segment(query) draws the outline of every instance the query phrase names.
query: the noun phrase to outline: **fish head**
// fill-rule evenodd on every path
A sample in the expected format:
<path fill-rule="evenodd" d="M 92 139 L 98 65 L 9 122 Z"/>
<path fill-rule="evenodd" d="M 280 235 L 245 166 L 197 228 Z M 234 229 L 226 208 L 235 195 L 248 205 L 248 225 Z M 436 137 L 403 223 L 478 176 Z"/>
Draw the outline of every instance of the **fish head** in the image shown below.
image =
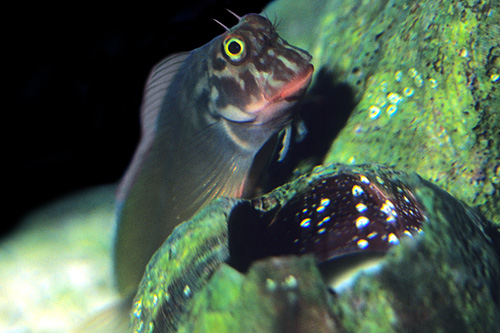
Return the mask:
<path fill-rule="evenodd" d="M 290 108 L 305 92 L 310 84 L 314 68 L 310 61 L 312 57 L 309 53 L 297 47 L 291 45 L 279 36 L 274 26 L 268 19 L 256 14 L 248 14 L 240 19 L 238 24 L 214 40 L 212 44 L 209 69 L 211 82 L 210 101 L 210 111 L 230 122 L 245 123 L 255 125 L 276 124 L 280 126 L 290 118 Z"/>

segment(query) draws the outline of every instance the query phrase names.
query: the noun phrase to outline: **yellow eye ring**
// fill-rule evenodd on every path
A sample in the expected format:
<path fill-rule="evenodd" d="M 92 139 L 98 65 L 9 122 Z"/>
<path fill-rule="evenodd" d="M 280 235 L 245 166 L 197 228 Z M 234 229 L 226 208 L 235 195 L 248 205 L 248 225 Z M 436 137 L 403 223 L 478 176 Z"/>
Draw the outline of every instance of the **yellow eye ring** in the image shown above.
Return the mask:
<path fill-rule="evenodd" d="M 246 53 L 245 43 L 244 42 L 241 38 L 235 37 L 229 37 L 224 40 L 223 44 L 224 50 L 225 55 L 232 61 L 238 62 L 239 61 L 243 59 Z"/>

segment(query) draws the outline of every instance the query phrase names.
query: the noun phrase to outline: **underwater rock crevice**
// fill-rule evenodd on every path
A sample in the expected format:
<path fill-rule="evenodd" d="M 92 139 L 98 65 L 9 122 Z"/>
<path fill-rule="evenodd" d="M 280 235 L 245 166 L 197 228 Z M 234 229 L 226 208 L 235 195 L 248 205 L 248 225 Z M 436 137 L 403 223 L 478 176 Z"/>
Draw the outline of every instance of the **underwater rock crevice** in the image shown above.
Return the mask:
<path fill-rule="evenodd" d="M 500 328 L 494 319 L 500 316 L 500 310 L 495 300 L 500 271 L 498 252 L 492 245 L 497 236 L 486 219 L 436 186 L 422 179 L 417 174 L 410 175 L 382 166 L 347 166 L 337 164 L 318 168 L 260 198 L 252 200 L 218 200 L 201 211 L 194 219 L 179 226 L 152 260 L 135 301 L 134 324 L 165 327 L 165 318 L 155 309 L 173 295 L 169 290 L 176 277 L 181 277 L 184 288 L 176 297 L 182 306 L 172 304 L 179 312 L 170 320 L 177 328 L 190 331 L 195 327 L 202 327 L 206 330 L 223 327 L 264 331 L 283 325 L 282 317 L 296 305 L 311 304 L 310 310 L 319 311 L 329 318 L 319 326 L 358 331 L 370 326 L 385 331 L 406 329 L 413 330 L 419 327 L 453 329 L 458 327 L 477 328 Z M 393 245 L 379 264 L 378 269 L 360 274 L 349 284 L 344 286 L 326 303 L 322 303 L 329 291 L 317 265 L 324 257 L 323 250 L 333 252 L 339 245 L 322 237 L 321 224 L 327 224 L 323 212 L 336 222 L 330 230 L 339 234 L 336 240 L 355 245 L 350 251 L 378 247 L 371 234 L 363 235 L 368 220 L 384 217 L 382 224 L 391 233 L 380 237 Z M 405 230 L 404 236 L 391 229 L 391 224 L 411 221 L 420 211 L 425 215 L 425 224 Z M 169 247 L 190 255 L 162 258 Z M 315 266 L 304 270 L 292 270 L 302 260 L 308 260 Z M 217 246 L 207 244 L 210 237 L 207 227 L 218 236 Z M 155 283 L 151 274 L 161 277 L 163 272 L 171 272 L 161 283 Z M 348 203 L 358 197 L 363 193 L 370 193 L 365 201 Z M 341 227 L 343 219 L 337 219 L 347 208 L 350 213 L 346 215 L 346 227 Z M 342 238 L 349 229 L 360 229 L 353 237 Z M 312 283 L 307 289 L 294 289 L 305 281 Z M 313 306 L 308 300 L 313 295 L 322 295 Z M 309 211 L 314 213 L 291 219 L 286 218 Z M 218 259 L 211 264 L 204 259 L 216 255 Z M 301 318 L 296 325 L 305 325 L 307 318 Z M 261 313 L 263 316 L 249 317 L 248 313 Z M 274 265 L 289 260 L 293 265 Z M 336 193 L 341 193 L 341 201 L 336 201 Z M 381 192 L 388 199 L 378 200 Z M 285 293 L 277 298 L 276 290 Z M 284 227 L 273 230 L 275 224 Z M 313 273 L 314 281 L 307 277 Z"/>
<path fill-rule="evenodd" d="M 299 118 L 304 124 L 307 133 L 304 138 L 296 139 L 290 146 L 283 161 L 272 161 L 268 167 L 266 177 L 262 182 L 264 194 L 277 187 L 304 173 L 309 171 L 315 166 L 320 164 L 330 148 L 330 144 L 341 131 L 346 124 L 355 107 L 354 92 L 354 87 L 338 80 L 338 74 L 335 70 L 331 70 L 326 67 L 322 67 L 316 72 L 314 80 L 299 108 Z M 295 127 L 293 138 L 298 137 Z"/>
<path fill-rule="evenodd" d="M 499 157 L 500 119 L 496 110 L 500 108 L 498 61 L 498 54 L 500 7 L 498 1 L 477 2 L 437 0 L 422 2 L 393 1 L 351 2 L 337 0 L 322 4 L 324 11 L 315 18 L 298 16 L 285 27 L 292 32 L 294 24 L 309 26 L 314 20 L 315 38 L 299 34 L 294 40 L 291 34 L 289 39 L 311 51 L 318 67 L 335 68 L 339 81 L 354 87 L 355 106 L 345 126 L 335 138 L 323 163 L 375 163 L 393 165 L 402 170 L 417 172 L 426 179 L 434 182 L 468 204 L 477 206 L 486 217 L 497 223 L 500 198 L 498 187 L 500 176 Z M 275 2 L 265 11 L 283 13 L 291 4 Z M 309 4 L 297 4 L 292 1 L 294 9 L 304 14 L 319 0 Z M 375 44 L 374 36 L 384 31 Z"/>

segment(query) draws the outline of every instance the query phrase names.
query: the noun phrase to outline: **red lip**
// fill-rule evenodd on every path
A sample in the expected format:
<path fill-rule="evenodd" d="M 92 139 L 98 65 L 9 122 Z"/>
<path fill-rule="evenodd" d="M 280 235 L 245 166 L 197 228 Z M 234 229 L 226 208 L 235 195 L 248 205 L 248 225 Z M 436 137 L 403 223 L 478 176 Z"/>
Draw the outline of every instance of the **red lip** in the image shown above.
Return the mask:
<path fill-rule="evenodd" d="M 309 85 L 311 81 L 314 70 L 314 66 L 311 64 L 309 64 L 304 71 L 286 85 L 278 92 L 273 99 L 273 101 L 287 100 L 291 100 L 300 97 L 303 93 L 303 92 Z"/>

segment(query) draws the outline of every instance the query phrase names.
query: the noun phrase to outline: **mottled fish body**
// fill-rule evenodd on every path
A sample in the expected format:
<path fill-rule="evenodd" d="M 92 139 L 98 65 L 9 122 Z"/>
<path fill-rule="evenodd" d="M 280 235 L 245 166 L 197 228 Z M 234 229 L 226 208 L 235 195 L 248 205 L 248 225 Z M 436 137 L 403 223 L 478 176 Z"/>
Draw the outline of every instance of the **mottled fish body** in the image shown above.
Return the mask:
<path fill-rule="evenodd" d="M 115 269 L 118 287 L 123 294 L 129 294 L 135 290 L 152 255 L 177 225 L 190 217 L 202 207 L 216 197 L 247 197 L 251 196 L 259 166 L 253 165 L 256 154 L 270 138 L 290 124 L 292 115 L 291 107 L 304 93 L 310 83 L 313 70 L 308 53 L 289 44 L 279 37 L 270 21 L 254 13 L 243 17 L 237 25 L 209 43 L 191 52 L 172 56 L 164 60 L 154 68 L 147 82 L 142 109 L 142 138 L 130 167 L 122 181 L 118 195 L 118 224 L 115 248 Z"/>

